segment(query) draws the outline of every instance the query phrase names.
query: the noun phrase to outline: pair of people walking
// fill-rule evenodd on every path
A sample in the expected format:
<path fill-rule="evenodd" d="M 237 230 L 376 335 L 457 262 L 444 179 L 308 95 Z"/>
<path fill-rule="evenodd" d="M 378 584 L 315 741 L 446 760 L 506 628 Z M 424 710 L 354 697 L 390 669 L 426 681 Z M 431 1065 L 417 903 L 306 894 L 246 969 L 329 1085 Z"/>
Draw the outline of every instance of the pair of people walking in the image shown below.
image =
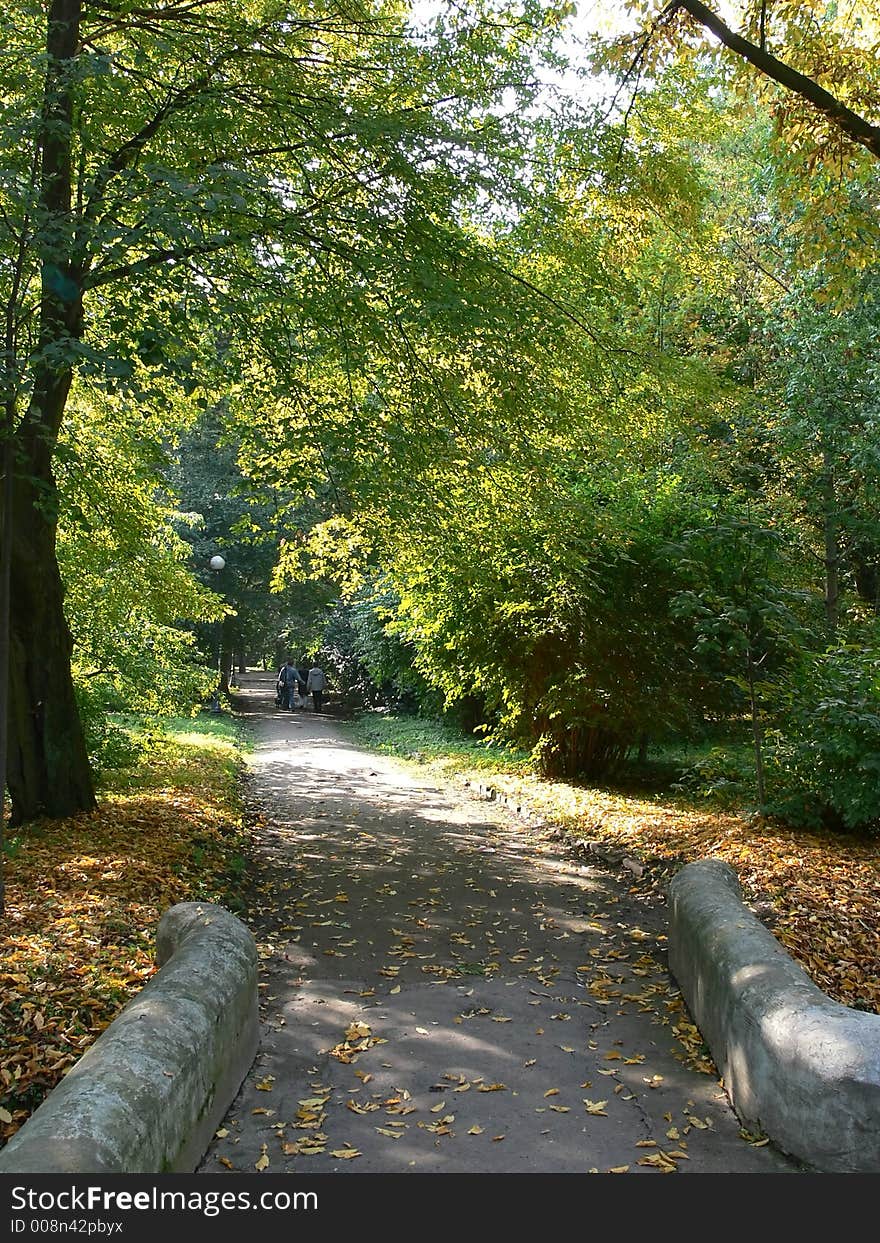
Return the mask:
<path fill-rule="evenodd" d="M 315 664 L 306 674 L 304 669 L 297 669 L 291 657 L 279 671 L 277 682 L 276 705 L 284 709 L 294 710 L 305 706 L 306 697 L 311 694 L 315 712 L 321 712 L 326 684 L 326 679 L 323 670 Z"/>

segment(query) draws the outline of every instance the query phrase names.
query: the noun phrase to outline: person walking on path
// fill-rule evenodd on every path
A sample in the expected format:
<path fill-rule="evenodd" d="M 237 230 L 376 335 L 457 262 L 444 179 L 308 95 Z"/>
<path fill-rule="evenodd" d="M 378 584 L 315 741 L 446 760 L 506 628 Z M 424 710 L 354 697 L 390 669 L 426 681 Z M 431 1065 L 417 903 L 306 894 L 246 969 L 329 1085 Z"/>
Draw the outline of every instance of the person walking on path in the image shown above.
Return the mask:
<path fill-rule="evenodd" d="M 281 687 L 281 707 L 292 711 L 295 705 L 294 698 L 296 694 L 299 680 L 297 671 L 291 657 L 279 673 L 279 683 Z"/>
<path fill-rule="evenodd" d="M 307 691 L 312 694 L 314 709 L 316 713 L 322 712 L 322 705 L 323 695 L 326 683 L 325 675 L 321 668 L 316 665 L 309 670 L 307 684 Z"/>

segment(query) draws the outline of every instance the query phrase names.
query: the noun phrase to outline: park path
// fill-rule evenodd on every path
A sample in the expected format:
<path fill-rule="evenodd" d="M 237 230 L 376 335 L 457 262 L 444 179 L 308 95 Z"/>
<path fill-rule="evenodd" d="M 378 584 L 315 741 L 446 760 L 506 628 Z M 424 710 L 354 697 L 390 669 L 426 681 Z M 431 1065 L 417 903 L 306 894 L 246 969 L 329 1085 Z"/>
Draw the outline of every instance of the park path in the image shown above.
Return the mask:
<path fill-rule="evenodd" d="M 507 809 L 437 785 L 417 768 L 352 747 L 329 718 L 274 709 L 271 674 L 243 675 L 239 707 L 255 738 L 248 783 L 257 859 L 248 919 L 260 946 L 262 1039 L 257 1059 L 200 1168 L 201 1172 L 329 1173 L 334 1172 L 778 1172 L 794 1168 L 777 1151 L 744 1141 L 716 1077 L 694 1069 L 674 1030 L 688 1020 L 664 965 L 664 907 L 633 897 L 619 876 L 582 863 L 546 830 L 513 817 Z"/>

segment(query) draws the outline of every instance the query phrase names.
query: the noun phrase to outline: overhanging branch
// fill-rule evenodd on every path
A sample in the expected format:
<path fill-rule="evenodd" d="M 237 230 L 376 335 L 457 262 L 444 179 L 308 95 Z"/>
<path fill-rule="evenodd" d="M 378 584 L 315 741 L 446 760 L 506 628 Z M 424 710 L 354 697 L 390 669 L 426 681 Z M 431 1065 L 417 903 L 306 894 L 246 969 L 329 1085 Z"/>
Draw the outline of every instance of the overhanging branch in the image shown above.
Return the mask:
<path fill-rule="evenodd" d="M 880 129 L 847 107 L 815 81 L 794 69 L 765 50 L 731 30 L 720 17 L 699 0 L 674 0 L 664 11 L 663 17 L 670 18 L 682 9 L 717 37 L 722 43 L 765 75 L 809 102 L 837 128 L 855 142 L 867 148 L 875 157 L 880 158 Z"/>

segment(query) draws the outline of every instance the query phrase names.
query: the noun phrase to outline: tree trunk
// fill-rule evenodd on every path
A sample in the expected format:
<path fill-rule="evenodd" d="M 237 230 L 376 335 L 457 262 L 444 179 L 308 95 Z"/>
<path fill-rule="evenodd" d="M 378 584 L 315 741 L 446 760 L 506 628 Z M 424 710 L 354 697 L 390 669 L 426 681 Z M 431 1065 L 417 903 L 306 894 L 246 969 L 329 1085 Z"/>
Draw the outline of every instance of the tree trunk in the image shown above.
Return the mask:
<path fill-rule="evenodd" d="M 823 455 L 822 493 L 823 499 L 823 529 L 825 580 L 825 615 L 829 639 L 833 642 L 836 638 L 839 620 L 839 586 L 840 552 L 838 533 L 838 522 L 833 461 L 830 452 L 826 449 Z"/>
<path fill-rule="evenodd" d="M 70 389 L 77 346 L 82 337 L 82 267 L 73 254 L 72 167 L 72 117 L 82 0 L 52 0 L 48 12 L 44 106 L 41 131 L 40 231 L 35 239 L 42 263 L 39 347 L 29 407 L 15 435 L 11 549 L 8 785 L 12 801 L 12 819 L 15 824 L 41 816 L 62 817 L 93 808 L 95 799 L 86 746 L 75 700 L 70 667 L 72 641 L 63 610 L 63 590 L 55 553 L 57 498 L 51 463 Z"/>
<path fill-rule="evenodd" d="M 756 790 L 759 806 L 762 810 L 766 802 L 766 797 L 763 754 L 763 729 L 760 706 L 758 700 L 755 683 L 755 667 L 750 646 L 747 657 L 747 676 L 749 692 L 749 702 L 752 728 L 756 781 Z"/>
<path fill-rule="evenodd" d="M 851 548 L 849 558 L 857 593 L 860 599 L 869 605 L 875 614 L 880 613 L 880 556 L 877 549 L 867 541 L 858 542 Z"/>
<path fill-rule="evenodd" d="M 11 654 L 9 688 L 10 725 L 7 779 L 12 802 L 12 822 L 16 824 L 42 816 L 64 817 L 93 808 L 95 804 L 92 776 L 75 698 L 70 667 L 72 641 L 63 610 L 63 589 L 55 556 L 54 481 L 50 478 L 15 480 L 11 590 Z"/>

